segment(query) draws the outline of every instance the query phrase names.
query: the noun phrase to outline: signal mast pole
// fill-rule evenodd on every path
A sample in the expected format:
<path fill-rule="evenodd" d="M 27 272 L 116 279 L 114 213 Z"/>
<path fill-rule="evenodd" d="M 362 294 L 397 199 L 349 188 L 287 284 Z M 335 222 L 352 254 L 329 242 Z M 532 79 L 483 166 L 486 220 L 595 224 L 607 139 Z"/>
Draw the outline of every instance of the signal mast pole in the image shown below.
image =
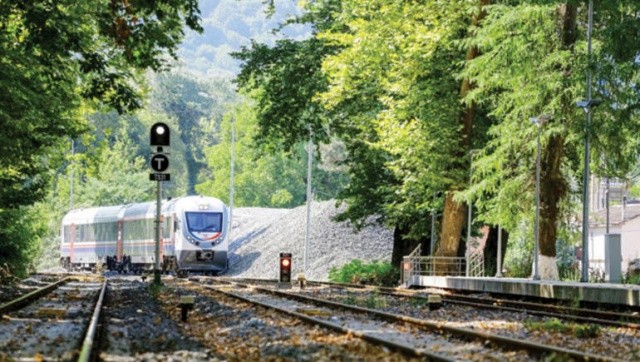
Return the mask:
<path fill-rule="evenodd" d="M 156 202 L 156 218 L 155 222 L 156 226 L 155 251 L 154 284 L 159 286 L 161 283 L 160 272 L 161 268 L 160 259 L 160 251 L 162 235 L 161 214 L 161 194 L 162 192 L 161 181 L 170 181 L 170 174 L 165 172 L 169 166 L 169 162 L 168 153 L 163 153 L 163 146 L 170 147 L 170 129 L 165 123 L 159 122 L 152 125 L 150 131 L 150 147 L 156 147 L 156 151 L 151 158 L 150 165 L 154 173 L 150 173 L 150 181 L 157 181 Z"/>
<path fill-rule="evenodd" d="M 311 214 L 312 184 L 311 186 L 312 176 L 313 148 L 313 130 L 309 124 L 309 135 L 310 133 L 308 148 L 307 190 L 306 191 L 307 205 L 306 209 L 307 213 L 306 218 L 306 233 L 305 237 L 304 258 L 303 272 L 306 273 L 308 269 L 308 251 L 310 243 Z"/>

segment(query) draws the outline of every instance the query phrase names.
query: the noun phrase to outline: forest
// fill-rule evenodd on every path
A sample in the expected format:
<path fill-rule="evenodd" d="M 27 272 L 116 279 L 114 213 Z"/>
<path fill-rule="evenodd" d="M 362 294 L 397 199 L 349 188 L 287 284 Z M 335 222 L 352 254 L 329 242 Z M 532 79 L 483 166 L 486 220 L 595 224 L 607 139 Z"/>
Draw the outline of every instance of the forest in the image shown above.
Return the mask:
<path fill-rule="evenodd" d="M 232 126 L 235 130 L 235 206 L 293 207 L 305 203 L 306 145 L 312 139 L 316 161 L 312 183 L 315 197 L 348 204 L 341 217 L 359 227 L 374 221 L 394 229 L 393 266 L 420 242 L 426 254 L 456 256 L 465 254 L 467 228 L 473 236 L 489 226 L 489 241 L 496 239 L 499 225 L 508 267 L 513 276 L 531 275 L 535 208 L 537 137 L 540 131 L 540 247 L 542 279 L 566 278 L 565 253 L 580 242 L 579 214 L 582 203 L 585 137 L 589 135 L 590 172 L 595 175 L 634 181 L 638 161 L 638 49 L 640 1 L 595 2 L 590 48 L 587 41 L 587 1 L 434 1 L 326 0 L 301 3 L 301 12 L 283 21 L 276 32 L 292 27 L 310 29 L 308 36 L 282 37 L 274 42 L 255 41 L 230 54 L 240 62 L 240 71 L 234 78 L 198 77 L 169 67 L 186 28 L 203 31 L 196 0 L 135 4 L 122 0 L 98 10 L 72 1 L 5 4 L 0 11 L 4 60 L 0 65 L 2 91 L 0 178 L 0 262 L 19 275 L 45 260 L 54 262 L 61 216 L 71 208 L 152 200 L 154 184 L 148 181 L 148 129 L 153 122 L 166 122 L 172 130 L 170 181 L 165 190 L 165 197 L 199 193 L 228 200 Z M 600 101 L 587 128 L 584 111 L 575 104 L 587 97 L 587 79 L 591 79 L 592 97 Z M 264 1 L 265 11 L 278 11 L 278 2 Z M 550 120 L 538 127 L 529 120 L 544 115 Z M 474 216 L 471 226 L 466 223 L 469 206 Z M 437 233 L 431 233 L 431 215 L 435 216 Z M 435 250 L 430 250 L 432 234 L 435 238 Z M 55 46 L 45 39 L 61 39 Z"/>

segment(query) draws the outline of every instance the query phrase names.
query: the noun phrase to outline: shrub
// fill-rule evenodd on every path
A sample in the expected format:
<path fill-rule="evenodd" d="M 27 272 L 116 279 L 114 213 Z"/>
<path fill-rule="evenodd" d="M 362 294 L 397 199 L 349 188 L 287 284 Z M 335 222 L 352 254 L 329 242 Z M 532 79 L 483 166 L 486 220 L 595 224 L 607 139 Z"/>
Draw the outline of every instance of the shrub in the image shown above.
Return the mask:
<path fill-rule="evenodd" d="M 597 337 L 599 334 L 601 329 L 599 325 L 591 324 L 583 325 L 570 323 L 566 324 L 555 318 L 554 318 L 541 322 L 528 320 L 524 321 L 525 328 L 535 331 L 553 332 L 565 334 L 569 332 L 578 338 L 584 339 Z"/>
<path fill-rule="evenodd" d="M 594 338 L 598 336 L 600 332 L 600 326 L 598 325 L 592 324 L 589 324 L 585 325 L 579 325 L 575 326 L 574 331 L 574 335 L 579 338 L 583 339 L 590 338 Z"/>
<path fill-rule="evenodd" d="M 531 321 L 525 321 L 524 324 L 527 329 L 532 330 L 552 332 L 561 333 L 565 333 L 571 329 L 570 326 L 566 325 L 558 319 L 553 318 L 543 322 Z"/>
<path fill-rule="evenodd" d="M 400 273 L 398 268 L 393 267 L 390 263 L 386 262 L 373 261 L 369 263 L 364 263 L 360 260 L 356 259 L 339 268 L 335 267 L 331 268 L 329 275 L 329 280 L 333 282 L 344 283 L 366 284 L 382 286 L 396 286 L 399 279 Z"/>

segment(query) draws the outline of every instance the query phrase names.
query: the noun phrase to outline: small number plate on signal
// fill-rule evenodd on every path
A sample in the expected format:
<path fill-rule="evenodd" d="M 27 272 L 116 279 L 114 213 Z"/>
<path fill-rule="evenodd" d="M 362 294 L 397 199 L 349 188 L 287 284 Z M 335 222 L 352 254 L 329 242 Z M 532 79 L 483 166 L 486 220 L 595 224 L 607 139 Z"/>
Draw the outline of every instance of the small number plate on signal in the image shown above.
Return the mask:
<path fill-rule="evenodd" d="M 166 173 L 151 173 L 150 176 L 150 181 L 170 181 L 170 174 Z"/>

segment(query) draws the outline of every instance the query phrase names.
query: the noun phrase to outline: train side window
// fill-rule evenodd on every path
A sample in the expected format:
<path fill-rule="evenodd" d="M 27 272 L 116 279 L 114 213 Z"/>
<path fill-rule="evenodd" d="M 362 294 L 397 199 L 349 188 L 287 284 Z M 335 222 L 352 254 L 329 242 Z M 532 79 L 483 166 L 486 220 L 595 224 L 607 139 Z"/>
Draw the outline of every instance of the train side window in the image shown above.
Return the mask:
<path fill-rule="evenodd" d="M 174 231 L 180 230 L 179 229 L 179 227 L 180 223 L 178 219 L 176 218 L 174 221 Z"/>

